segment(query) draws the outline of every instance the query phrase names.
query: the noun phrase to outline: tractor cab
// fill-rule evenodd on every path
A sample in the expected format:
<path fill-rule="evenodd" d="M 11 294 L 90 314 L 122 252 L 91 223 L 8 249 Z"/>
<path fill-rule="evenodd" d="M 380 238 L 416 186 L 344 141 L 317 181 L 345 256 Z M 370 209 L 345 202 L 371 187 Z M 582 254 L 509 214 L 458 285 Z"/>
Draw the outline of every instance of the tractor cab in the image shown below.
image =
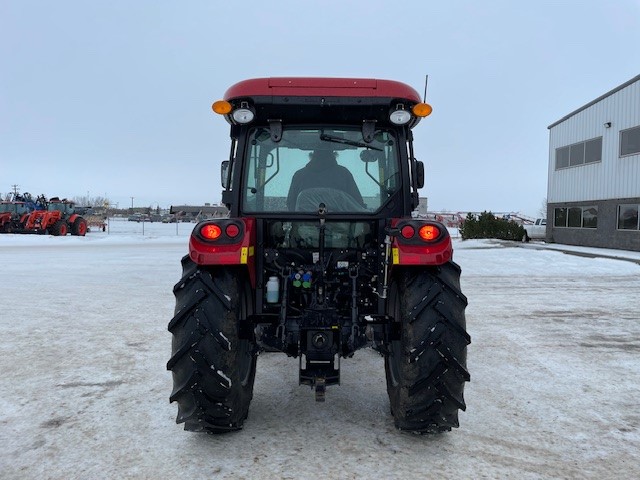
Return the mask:
<path fill-rule="evenodd" d="M 56 211 L 60 211 L 63 217 L 73 215 L 75 212 L 75 203 L 65 200 L 61 200 L 56 197 L 49 199 L 49 201 L 46 209 L 51 212 Z"/>

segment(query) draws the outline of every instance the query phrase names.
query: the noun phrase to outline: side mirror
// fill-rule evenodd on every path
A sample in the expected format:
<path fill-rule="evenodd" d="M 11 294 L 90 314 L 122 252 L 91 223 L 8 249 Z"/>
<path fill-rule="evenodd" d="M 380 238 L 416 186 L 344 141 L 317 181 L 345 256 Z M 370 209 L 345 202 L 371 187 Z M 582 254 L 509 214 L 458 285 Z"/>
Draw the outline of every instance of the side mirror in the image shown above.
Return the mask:
<path fill-rule="evenodd" d="M 425 187 L 424 186 L 424 165 L 422 161 L 416 161 L 416 184 L 418 189 Z"/>
<path fill-rule="evenodd" d="M 360 154 L 360 156 L 361 160 L 365 163 L 370 163 L 377 162 L 378 160 L 378 155 L 376 152 L 366 149 L 368 150 L 363 150 Z"/>
<path fill-rule="evenodd" d="M 230 164 L 229 160 L 224 160 L 221 164 L 221 184 L 222 186 L 225 190 L 229 188 L 229 164 Z"/>

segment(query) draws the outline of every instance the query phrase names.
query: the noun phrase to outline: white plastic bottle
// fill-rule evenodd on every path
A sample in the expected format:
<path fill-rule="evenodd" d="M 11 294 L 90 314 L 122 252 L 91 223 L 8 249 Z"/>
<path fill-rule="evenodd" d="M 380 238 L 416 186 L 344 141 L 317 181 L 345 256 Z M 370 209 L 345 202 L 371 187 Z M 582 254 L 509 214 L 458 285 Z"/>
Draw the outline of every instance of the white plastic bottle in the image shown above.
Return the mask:
<path fill-rule="evenodd" d="M 268 281 L 266 285 L 266 294 L 268 303 L 277 303 L 279 296 L 279 279 L 275 276 L 271 276 Z"/>

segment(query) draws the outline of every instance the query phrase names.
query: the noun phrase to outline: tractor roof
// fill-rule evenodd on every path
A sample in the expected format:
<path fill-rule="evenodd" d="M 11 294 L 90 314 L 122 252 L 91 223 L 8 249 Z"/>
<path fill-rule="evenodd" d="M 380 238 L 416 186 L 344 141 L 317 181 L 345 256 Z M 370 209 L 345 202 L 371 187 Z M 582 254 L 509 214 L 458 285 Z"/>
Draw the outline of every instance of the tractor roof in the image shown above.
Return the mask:
<path fill-rule="evenodd" d="M 389 125 L 389 117 L 391 109 L 400 105 L 402 109 L 410 110 L 412 106 L 421 102 L 419 94 L 411 87 L 403 83 L 389 80 L 349 78 L 295 77 L 275 77 L 244 80 L 235 84 L 226 91 L 224 98 L 234 109 L 249 108 L 255 113 L 255 121 L 265 124 L 271 119 L 276 119 L 289 124 L 322 123 L 361 124 L 363 119 L 377 122 L 378 126 Z M 413 116 L 408 126 L 412 128 L 421 118 Z M 225 116 L 229 123 L 234 124 L 229 110 Z"/>
<path fill-rule="evenodd" d="M 299 77 L 274 77 L 245 80 L 235 84 L 226 91 L 224 99 L 228 101 L 239 98 L 271 96 L 302 97 L 363 97 L 403 99 L 416 103 L 420 102 L 420 96 L 412 87 L 397 81 L 373 79 L 345 78 Z"/>

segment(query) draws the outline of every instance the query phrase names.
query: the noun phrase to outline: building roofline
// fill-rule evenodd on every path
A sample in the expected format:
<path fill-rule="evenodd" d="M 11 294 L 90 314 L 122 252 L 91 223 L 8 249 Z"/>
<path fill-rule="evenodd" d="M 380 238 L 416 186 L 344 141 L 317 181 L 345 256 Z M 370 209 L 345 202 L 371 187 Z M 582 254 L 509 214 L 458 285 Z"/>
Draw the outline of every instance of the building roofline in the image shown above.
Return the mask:
<path fill-rule="evenodd" d="M 608 97 L 634 83 L 640 80 L 640 75 L 635 76 L 635 77 L 604 94 L 592 101 L 579 108 L 558 120 L 547 127 L 549 129 L 550 129 L 565 121 L 580 112 L 599 102 Z"/>

